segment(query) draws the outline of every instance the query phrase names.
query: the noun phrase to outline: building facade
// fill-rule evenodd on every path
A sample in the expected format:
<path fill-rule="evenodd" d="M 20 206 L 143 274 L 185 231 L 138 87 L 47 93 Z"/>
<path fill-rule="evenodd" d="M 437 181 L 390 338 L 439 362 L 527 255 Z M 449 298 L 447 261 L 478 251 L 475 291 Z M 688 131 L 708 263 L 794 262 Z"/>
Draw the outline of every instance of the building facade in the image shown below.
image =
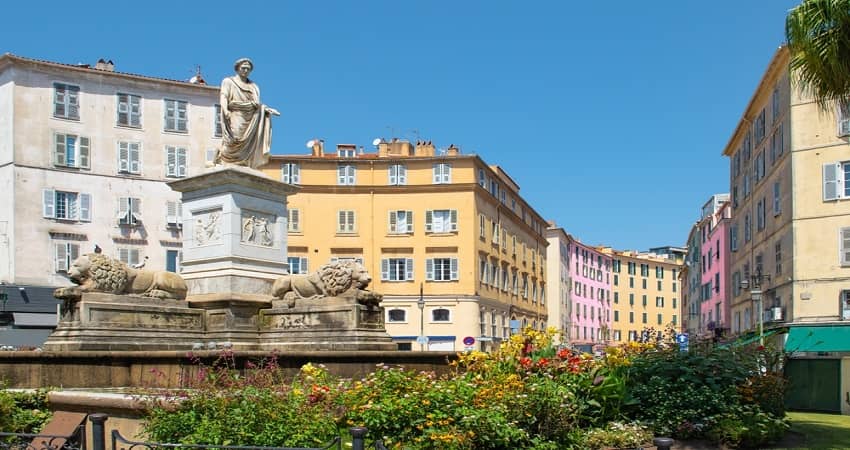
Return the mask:
<path fill-rule="evenodd" d="M 850 412 L 850 407 L 835 393 L 850 391 L 850 267 L 850 154 L 847 149 L 850 132 L 850 115 L 846 106 L 837 104 L 833 111 L 821 111 L 809 96 L 795 88 L 789 66 L 790 52 L 783 46 L 777 50 L 723 152 L 730 160 L 730 187 L 732 195 L 732 221 L 730 226 L 731 328 L 733 333 L 764 336 L 776 335 L 779 344 L 795 356 L 787 367 L 807 389 L 791 394 L 790 406 L 808 408 L 802 402 L 818 389 L 825 386 L 828 402 L 817 405 L 816 409 Z M 807 383 L 806 378 L 815 363 L 821 365 L 817 382 Z"/>
<path fill-rule="evenodd" d="M 729 297 L 730 287 L 728 281 L 729 263 L 728 241 L 729 225 L 731 218 L 731 210 L 728 200 L 728 194 L 716 194 L 710 199 L 703 208 L 704 217 L 700 229 L 701 239 L 703 243 L 701 248 L 700 263 L 701 279 L 700 292 L 699 325 L 698 334 L 703 337 L 710 338 L 722 336 L 729 327 Z"/>
<path fill-rule="evenodd" d="M 705 219 L 700 219 L 690 229 L 687 241 L 687 254 L 685 258 L 685 263 L 679 276 L 681 285 L 682 297 L 682 318 L 683 330 L 694 336 L 698 336 L 700 327 L 700 315 L 702 276 L 701 263 L 702 245 L 701 232 Z"/>
<path fill-rule="evenodd" d="M 679 283 L 679 274 L 684 262 L 677 253 L 670 258 L 651 253 L 641 253 L 630 251 L 621 251 L 606 249 L 612 260 L 613 317 L 611 324 L 612 333 L 611 340 L 613 345 L 628 341 L 642 341 L 658 338 L 667 328 L 677 332 L 681 330 L 681 295 Z"/>
<path fill-rule="evenodd" d="M 572 313 L 572 329 L 569 342 L 576 348 L 589 352 L 596 346 L 604 344 L 612 339 L 611 334 L 612 301 L 611 256 L 602 249 L 584 244 L 576 239 L 571 239 L 567 249 L 572 260 L 569 266 L 569 275 L 572 281 L 572 288 L 569 294 Z"/>
<path fill-rule="evenodd" d="M 570 255 L 569 248 L 574 239 L 562 229 L 551 223 L 545 232 L 548 243 L 547 252 L 547 301 L 548 326 L 557 329 L 559 343 L 570 343 L 572 334 L 572 304 L 571 300 L 572 282 L 570 267 Z"/>
<path fill-rule="evenodd" d="M 288 255 L 291 272 L 304 274 L 331 260 L 352 259 L 361 261 L 373 276 L 372 290 L 383 293 L 387 330 L 402 350 L 463 350 L 469 348 L 491 350 L 520 326 L 544 329 L 547 323 L 546 284 L 546 222 L 519 194 L 519 186 L 500 167 L 487 165 L 479 156 L 463 154 L 454 146 L 439 152 L 431 142 L 381 141 L 376 153 L 367 153 L 353 145 L 339 144 L 335 151 L 325 153 L 323 141 L 311 141 L 312 153 L 307 155 L 275 155 L 263 170 L 268 176 L 300 186 L 299 192 L 288 199 L 289 219 Z"/>

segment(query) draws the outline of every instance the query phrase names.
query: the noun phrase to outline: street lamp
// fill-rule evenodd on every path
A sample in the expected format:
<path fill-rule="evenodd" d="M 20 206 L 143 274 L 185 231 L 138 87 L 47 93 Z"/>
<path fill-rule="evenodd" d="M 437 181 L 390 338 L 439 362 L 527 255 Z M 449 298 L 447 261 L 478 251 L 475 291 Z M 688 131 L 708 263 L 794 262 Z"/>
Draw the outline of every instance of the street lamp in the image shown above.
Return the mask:
<path fill-rule="evenodd" d="M 749 280 L 745 278 L 740 283 L 741 288 L 745 290 L 749 289 L 751 299 L 758 304 L 759 317 L 758 326 L 759 338 L 759 342 L 762 347 L 764 344 L 764 319 L 763 296 L 763 292 L 761 289 L 763 281 L 770 281 L 770 274 L 762 274 L 759 269 L 755 274 L 751 276 Z"/>
<path fill-rule="evenodd" d="M 419 338 L 417 339 L 420 344 L 420 350 L 423 351 L 425 350 L 425 346 L 426 340 L 424 332 L 424 311 L 425 303 L 423 295 L 423 283 L 420 283 L 420 291 L 419 300 L 417 301 L 417 305 L 420 311 L 420 329 Z"/>

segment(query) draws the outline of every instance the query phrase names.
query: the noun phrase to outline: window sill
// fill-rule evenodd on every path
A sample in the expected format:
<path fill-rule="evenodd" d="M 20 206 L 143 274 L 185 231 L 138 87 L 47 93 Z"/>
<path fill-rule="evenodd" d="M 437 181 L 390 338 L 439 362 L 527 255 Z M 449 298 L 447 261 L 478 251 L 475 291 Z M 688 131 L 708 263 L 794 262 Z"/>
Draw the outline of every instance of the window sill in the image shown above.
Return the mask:
<path fill-rule="evenodd" d="M 337 231 L 335 235 L 339 237 L 358 237 L 360 233 L 356 232 L 345 232 Z"/>
<path fill-rule="evenodd" d="M 302 236 L 303 235 L 303 231 L 299 230 L 287 230 L 287 234 L 290 235 Z"/>
<path fill-rule="evenodd" d="M 117 175 L 126 176 L 140 177 L 143 175 L 139 172 L 122 171 L 118 170 Z"/>
<path fill-rule="evenodd" d="M 455 236 L 459 233 L 456 231 L 426 231 L 425 234 L 429 236 L 433 236 L 437 237 L 444 236 Z"/>
<path fill-rule="evenodd" d="M 456 282 L 460 281 L 456 279 L 454 280 L 426 280 L 426 282 L 445 283 Z"/>
<path fill-rule="evenodd" d="M 142 126 L 137 126 L 121 124 L 115 124 L 115 128 L 127 130 L 130 130 L 143 131 L 143 130 Z"/>
<path fill-rule="evenodd" d="M 75 118 L 71 117 L 65 117 L 53 115 L 52 118 L 55 119 L 63 121 L 71 122 L 76 123 L 81 123 L 79 116 Z"/>
<path fill-rule="evenodd" d="M 163 129 L 163 133 L 169 134 L 180 135 L 187 135 L 189 134 L 188 130 L 173 130 Z"/>
<path fill-rule="evenodd" d="M 412 231 L 410 232 L 390 232 L 386 234 L 386 237 L 408 237 L 413 236 L 414 233 Z"/>

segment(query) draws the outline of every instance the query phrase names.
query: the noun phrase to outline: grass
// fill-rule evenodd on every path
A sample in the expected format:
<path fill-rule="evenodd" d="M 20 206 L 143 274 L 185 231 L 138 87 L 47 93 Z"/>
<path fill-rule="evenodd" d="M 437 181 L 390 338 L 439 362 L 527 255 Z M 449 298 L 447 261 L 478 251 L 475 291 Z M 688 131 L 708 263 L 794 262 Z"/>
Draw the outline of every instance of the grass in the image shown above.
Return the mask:
<path fill-rule="evenodd" d="M 787 415 L 791 422 L 791 434 L 796 434 L 801 437 L 802 443 L 785 446 L 781 443 L 773 449 L 850 449 L 850 416 L 807 412 L 789 412 Z"/>

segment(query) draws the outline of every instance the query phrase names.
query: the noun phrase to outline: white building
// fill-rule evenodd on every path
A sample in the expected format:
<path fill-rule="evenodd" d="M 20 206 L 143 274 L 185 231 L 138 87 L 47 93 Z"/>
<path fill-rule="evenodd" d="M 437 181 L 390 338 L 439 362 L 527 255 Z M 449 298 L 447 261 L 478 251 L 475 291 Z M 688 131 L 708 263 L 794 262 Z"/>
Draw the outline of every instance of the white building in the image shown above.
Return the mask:
<path fill-rule="evenodd" d="M 97 245 L 103 253 L 133 264 L 145 264 L 146 268 L 178 270 L 181 249 L 180 198 L 164 182 L 200 173 L 219 142 L 218 87 L 194 83 L 116 72 L 112 63 L 100 60 L 95 67 L 60 64 L 7 54 L 0 56 L 0 282 L 31 286 L 60 286 L 70 284 L 66 276 L 67 266 L 77 255 L 94 251 Z"/>
<path fill-rule="evenodd" d="M 558 330 L 560 340 L 563 344 L 570 342 L 572 326 L 571 320 L 572 314 L 572 303 L 570 297 L 572 286 L 569 263 L 569 245 L 574 239 L 563 230 L 550 223 L 545 235 L 549 244 L 547 248 L 547 277 L 549 281 L 546 287 L 548 300 L 548 326 Z"/>

